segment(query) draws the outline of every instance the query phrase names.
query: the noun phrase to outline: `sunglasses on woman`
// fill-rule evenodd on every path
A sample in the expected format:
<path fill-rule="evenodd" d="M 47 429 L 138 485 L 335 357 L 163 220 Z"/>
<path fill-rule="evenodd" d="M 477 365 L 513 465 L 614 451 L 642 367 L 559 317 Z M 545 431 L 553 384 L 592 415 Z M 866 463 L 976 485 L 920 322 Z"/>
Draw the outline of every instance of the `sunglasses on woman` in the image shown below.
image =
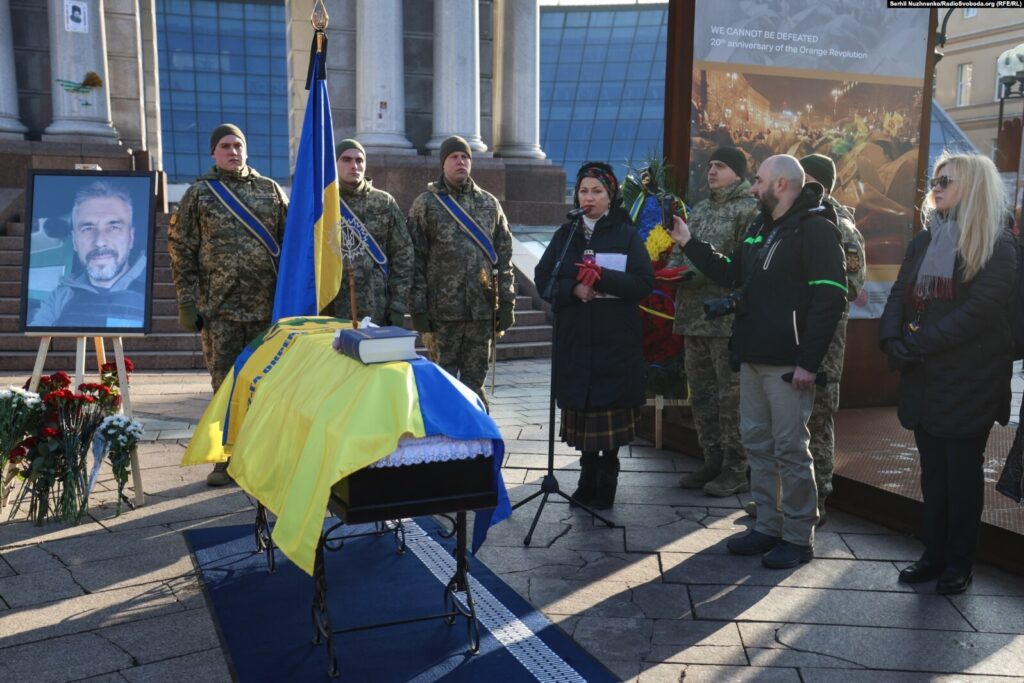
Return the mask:
<path fill-rule="evenodd" d="M 937 186 L 942 189 L 946 189 L 950 183 L 955 182 L 955 178 L 953 178 L 943 175 L 938 177 L 930 179 L 929 184 L 930 188 L 934 189 Z"/>

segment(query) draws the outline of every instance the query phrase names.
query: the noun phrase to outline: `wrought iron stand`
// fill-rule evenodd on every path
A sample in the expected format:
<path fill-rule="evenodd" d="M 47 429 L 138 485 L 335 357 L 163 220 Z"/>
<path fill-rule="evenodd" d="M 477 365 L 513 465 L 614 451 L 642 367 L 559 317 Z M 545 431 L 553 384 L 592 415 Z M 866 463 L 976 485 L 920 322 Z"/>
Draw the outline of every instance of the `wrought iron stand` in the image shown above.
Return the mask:
<path fill-rule="evenodd" d="M 476 616 L 476 611 L 470 588 L 468 562 L 466 523 L 466 511 L 456 512 L 453 532 L 456 536 L 456 572 L 443 590 L 443 613 L 339 629 L 332 628 L 327 599 L 327 580 L 323 552 L 340 550 L 348 539 L 391 532 L 395 534 L 398 553 L 404 552 L 405 546 L 404 528 L 401 522 L 378 523 L 376 531 L 347 535 L 334 535 L 346 522 L 340 521 L 322 532 L 317 546 L 314 564 L 314 596 L 312 608 L 312 618 L 314 630 L 313 644 L 326 642 L 329 677 L 336 677 L 340 675 L 333 634 L 372 629 L 443 618 L 448 625 L 453 625 L 458 617 L 466 617 L 469 645 L 468 654 L 477 654 L 480 644 L 479 625 Z M 464 599 L 460 599 L 458 593 L 464 593 Z"/>

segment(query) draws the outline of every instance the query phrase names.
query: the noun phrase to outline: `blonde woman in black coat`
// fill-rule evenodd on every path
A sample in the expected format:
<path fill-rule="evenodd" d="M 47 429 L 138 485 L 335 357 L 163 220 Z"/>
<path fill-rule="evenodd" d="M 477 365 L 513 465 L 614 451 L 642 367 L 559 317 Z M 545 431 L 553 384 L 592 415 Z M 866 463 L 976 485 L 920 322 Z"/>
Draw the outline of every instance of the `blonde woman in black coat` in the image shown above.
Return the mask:
<path fill-rule="evenodd" d="M 900 572 L 900 582 L 915 583 L 938 579 L 936 591 L 945 595 L 964 591 L 970 583 L 983 502 L 984 483 L 983 466 L 985 447 L 994 421 L 1005 425 L 1009 419 L 1012 360 L 1011 312 L 1015 292 L 1016 250 L 1013 235 L 1004 228 L 1007 208 L 1002 182 L 991 159 L 978 155 L 944 154 L 937 162 L 923 209 L 926 227 L 910 243 L 880 322 L 880 342 L 893 367 L 901 371 L 898 416 L 903 427 L 913 430 L 920 455 L 924 552 L 920 560 Z"/>

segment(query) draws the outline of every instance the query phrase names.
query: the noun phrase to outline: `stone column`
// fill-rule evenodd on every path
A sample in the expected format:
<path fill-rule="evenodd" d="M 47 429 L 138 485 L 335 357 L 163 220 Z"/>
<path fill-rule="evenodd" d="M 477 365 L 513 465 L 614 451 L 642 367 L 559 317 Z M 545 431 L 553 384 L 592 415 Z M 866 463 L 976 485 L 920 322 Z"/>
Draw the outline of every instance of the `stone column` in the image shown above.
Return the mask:
<path fill-rule="evenodd" d="M 9 0 L 0 0 L 0 139 L 23 139 L 27 128 L 20 122 L 18 100 L 18 93 L 14 59 L 13 39 L 10 13 Z"/>
<path fill-rule="evenodd" d="M 480 135 L 479 11 L 476 0 L 434 0 L 433 135 L 426 145 L 429 150 L 438 150 L 444 139 L 452 135 L 459 135 L 465 138 L 474 151 L 485 152 L 487 148 Z"/>
<path fill-rule="evenodd" d="M 542 159 L 546 157 L 539 144 L 539 0 L 494 0 L 494 73 L 493 106 L 494 155 L 507 158 Z"/>
<path fill-rule="evenodd" d="M 63 141 L 120 143 L 111 119 L 109 72 L 107 63 L 103 0 L 80 0 L 87 10 L 78 22 L 65 15 L 65 0 L 48 0 L 48 6 L 53 107 L 53 123 L 44 130 L 43 140 Z M 90 87 L 85 80 L 88 72 L 95 72 L 103 82 L 99 87 Z"/>
<path fill-rule="evenodd" d="M 356 137 L 369 153 L 376 152 L 416 154 L 405 133 L 404 62 L 402 8 L 402 0 L 358 0 L 356 8 Z"/>

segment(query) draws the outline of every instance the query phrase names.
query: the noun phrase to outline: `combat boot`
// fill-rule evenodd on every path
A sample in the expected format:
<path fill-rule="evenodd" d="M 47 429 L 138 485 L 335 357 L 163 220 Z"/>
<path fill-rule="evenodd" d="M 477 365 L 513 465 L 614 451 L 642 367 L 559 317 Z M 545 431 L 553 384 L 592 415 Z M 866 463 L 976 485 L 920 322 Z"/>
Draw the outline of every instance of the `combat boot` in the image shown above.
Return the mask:
<path fill-rule="evenodd" d="M 617 487 L 617 483 L 620 465 L 617 455 L 611 455 L 605 454 L 598 459 L 596 492 L 590 506 L 597 510 L 605 510 L 613 507 Z"/>
<path fill-rule="evenodd" d="M 213 470 L 208 475 L 206 480 L 207 486 L 223 486 L 233 482 L 227 471 L 230 462 L 226 461 L 220 463 L 216 463 Z"/>
<path fill-rule="evenodd" d="M 720 474 L 714 479 L 705 484 L 703 490 L 706 495 L 718 497 L 724 497 L 735 494 L 749 491 L 749 484 L 747 476 L 747 465 L 745 455 L 742 451 L 737 453 L 730 450 L 724 457 Z"/>
<path fill-rule="evenodd" d="M 582 452 L 580 459 L 580 474 L 576 490 L 571 494 L 570 507 L 576 507 L 580 504 L 591 506 L 596 493 L 598 476 L 598 452 Z"/>
<path fill-rule="evenodd" d="M 722 453 L 718 450 L 710 452 L 706 451 L 704 464 L 696 471 L 689 473 L 684 473 L 680 478 L 678 482 L 678 486 L 685 489 L 699 489 L 703 488 L 705 484 L 715 479 L 720 474 L 722 465 Z"/>

